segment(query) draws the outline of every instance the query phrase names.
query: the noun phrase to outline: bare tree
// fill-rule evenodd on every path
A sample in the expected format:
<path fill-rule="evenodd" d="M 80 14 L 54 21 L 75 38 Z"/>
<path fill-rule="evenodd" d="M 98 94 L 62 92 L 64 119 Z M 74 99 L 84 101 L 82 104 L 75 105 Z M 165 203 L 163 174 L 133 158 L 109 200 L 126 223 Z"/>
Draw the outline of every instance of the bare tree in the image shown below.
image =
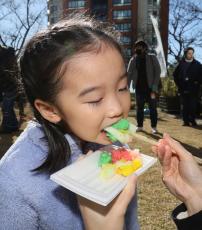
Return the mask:
<path fill-rule="evenodd" d="M 202 20 L 202 6 L 201 1 L 196 1 L 186 0 L 188 1 L 180 0 L 171 0 L 170 3 L 170 12 L 169 35 L 169 43 L 168 54 L 175 58 L 176 62 L 177 61 L 182 57 L 183 51 L 186 47 L 193 45 L 196 47 L 202 47 L 202 30 L 200 25 L 199 25 Z"/>
<path fill-rule="evenodd" d="M 0 29 L 1 27 L 0 36 L 0 43 L 6 46 L 12 46 L 16 51 L 16 55 L 18 56 L 26 40 L 30 35 L 32 33 L 37 31 L 42 25 L 44 20 L 46 20 L 46 0 L 2 0 L 2 2 L 0 5 L 1 9 L 0 20 Z"/>
<path fill-rule="evenodd" d="M 5 10 L 5 6 L 7 1 L 6 0 L 2 0 L 0 3 L 0 10 L 1 8 L 0 15 L 0 21 L 7 17 L 11 12 L 10 10 Z"/>

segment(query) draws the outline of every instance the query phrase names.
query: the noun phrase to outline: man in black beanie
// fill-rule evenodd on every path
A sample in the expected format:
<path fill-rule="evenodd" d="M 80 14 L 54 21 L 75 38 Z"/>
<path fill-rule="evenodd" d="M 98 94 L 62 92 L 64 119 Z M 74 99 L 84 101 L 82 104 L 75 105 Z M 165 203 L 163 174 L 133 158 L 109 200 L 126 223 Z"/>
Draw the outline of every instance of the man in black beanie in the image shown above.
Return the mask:
<path fill-rule="evenodd" d="M 158 88 L 160 80 L 160 66 L 158 61 L 155 55 L 149 54 L 147 53 L 148 49 L 148 45 L 144 41 L 140 40 L 135 43 L 134 50 L 134 54 L 130 60 L 128 66 L 128 82 L 129 88 L 132 82 L 132 88 L 135 89 L 136 98 L 137 112 L 137 131 L 143 131 L 144 111 L 144 106 L 147 101 L 149 107 L 151 123 L 152 132 L 153 134 L 157 133 L 157 98 Z"/>

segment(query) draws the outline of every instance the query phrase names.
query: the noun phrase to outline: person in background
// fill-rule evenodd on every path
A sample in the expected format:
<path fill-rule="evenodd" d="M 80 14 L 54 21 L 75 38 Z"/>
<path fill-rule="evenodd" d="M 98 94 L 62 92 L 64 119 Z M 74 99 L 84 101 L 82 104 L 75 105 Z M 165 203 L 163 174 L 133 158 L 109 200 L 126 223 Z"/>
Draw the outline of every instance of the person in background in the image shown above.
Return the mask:
<path fill-rule="evenodd" d="M 191 153 L 186 150 L 180 143 L 171 138 L 168 134 L 164 134 L 164 136 L 156 145 L 152 147 L 154 153 L 156 153 L 162 166 L 162 175 L 163 181 L 166 186 L 171 193 L 183 203 L 174 209 L 172 213 L 172 217 L 178 229 L 180 230 L 201 229 L 202 223 L 202 174 L 201 170 L 194 159 Z"/>
<path fill-rule="evenodd" d="M 148 54 L 148 45 L 144 41 L 140 40 L 135 43 L 134 51 L 135 50 L 133 57 L 130 60 L 128 66 L 128 86 L 130 86 L 132 82 L 132 88 L 135 89 L 136 99 L 137 112 L 136 116 L 137 122 L 137 131 L 143 131 L 144 111 L 144 106 L 147 101 L 149 107 L 151 124 L 152 132 L 153 134 L 157 133 L 157 100 L 158 88 L 160 80 L 160 66 L 158 61 L 155 55 Z"/>
<path fill-rule="evenodd" d="M 2 108 L 3 118 L 1 124 L 0 132 L 3 133 L 9 133 L 13 132 L 18 131 L 19 126 L 17 118 L 14 109 L 14 105 L 16 98 L 17 91 L 16 70 L 17 63 L 14 48 L 10 47 L 0 47 L 0 91 L 2 95 Z"/>
<path fill-rule="evenodd" d="M 22 81 L 22 79 L 20 75 L 21 74 L 18 74 L 17 81 L 17 97 L 16 99 L 19 111 L 20 122 L 21 121 L 26 120 L 26 116 L 24 106 L 25 108 L 26 100 L 26 96 Z"/>
<path fill-rule="evenodd" d="M 174 80 L 178 88 L 179 93 L 181 98 L 182 108 L 183 126 L 190 126 L 190 125 L 194 127 L 197 126 L 196 119 L 196 113 L 200 90 L 200 86 L 202 83 L 202 66 L 194 57 L 194 50 L 192 47 L 188 47 L 184 52 L 184 56 L 177 66 L 173 73 Z"/>

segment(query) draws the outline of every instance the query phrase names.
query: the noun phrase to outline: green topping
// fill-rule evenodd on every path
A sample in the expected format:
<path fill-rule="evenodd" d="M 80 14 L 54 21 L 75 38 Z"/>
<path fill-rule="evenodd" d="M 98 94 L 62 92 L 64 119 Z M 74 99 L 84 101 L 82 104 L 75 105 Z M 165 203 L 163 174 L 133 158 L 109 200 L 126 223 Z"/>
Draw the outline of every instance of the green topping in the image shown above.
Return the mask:
<path fill-rule="evenodd" d="M 119 130 L 128 130 L 129 126 L 129 121 L 125 119 L 122 119 L 120 120 L 116 123 L 111 126 Z"/>
<path fill-rule="evenodd" d="M 111 155 L 109 152 L 105 151 L 101 152 L 98 164 L 99 166 L 100 167 L 105 164 L 110 163 L 111 163 L 112 160 Z"/>
<path fill-rule="evenodd" d="M 123 134 L 127 134 L 128 131 L 130 127 L 129 128 L 130 124 L 129 121 L 126 119 L 122 119 L 120 120 L 116 123 L 115 123 L 109 127 L 105 128 L 106 134 L 106 135 L 110 140 L 112 142 L 116 142 L 118 140 L 120 141 L 122 138 Z M 112 131 L 113 129 L 113 133 Z"/>
<path fill-rule="evenodd" d="M 111 140 L 109 141 L 116 142 L 117 141 L 117 137 L 116 139 L 111 133 L 107 133 L 106 136 Z"/>

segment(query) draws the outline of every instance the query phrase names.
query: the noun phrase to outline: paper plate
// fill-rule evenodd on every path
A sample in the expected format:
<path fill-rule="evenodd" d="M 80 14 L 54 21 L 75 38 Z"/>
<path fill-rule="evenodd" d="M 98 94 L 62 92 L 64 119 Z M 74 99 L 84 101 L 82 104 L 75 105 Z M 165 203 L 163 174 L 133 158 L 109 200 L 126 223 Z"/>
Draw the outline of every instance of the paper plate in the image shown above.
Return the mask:
<path fill-rule="evenodd" d="M 101 151 L 98 150 L 83 159 L 72 164 L 66 167 L 51 175 L 50 179 L 54 181 L 60 185 L 68 189 L 77 194 L 97 203 L 104 206 L 108 205 L 122 190 L 125 186 L 128 178 L 120 175 L 116 175 L 109 179 L 103 180 L 100 176 L 100 172 L 101 168 L 98 167 L 98 163 Z M 141 153 L 142 160 L 144 165 L 133 173 L 139 176 L 155 163 L 158 160 L 155 158 Z"/>

